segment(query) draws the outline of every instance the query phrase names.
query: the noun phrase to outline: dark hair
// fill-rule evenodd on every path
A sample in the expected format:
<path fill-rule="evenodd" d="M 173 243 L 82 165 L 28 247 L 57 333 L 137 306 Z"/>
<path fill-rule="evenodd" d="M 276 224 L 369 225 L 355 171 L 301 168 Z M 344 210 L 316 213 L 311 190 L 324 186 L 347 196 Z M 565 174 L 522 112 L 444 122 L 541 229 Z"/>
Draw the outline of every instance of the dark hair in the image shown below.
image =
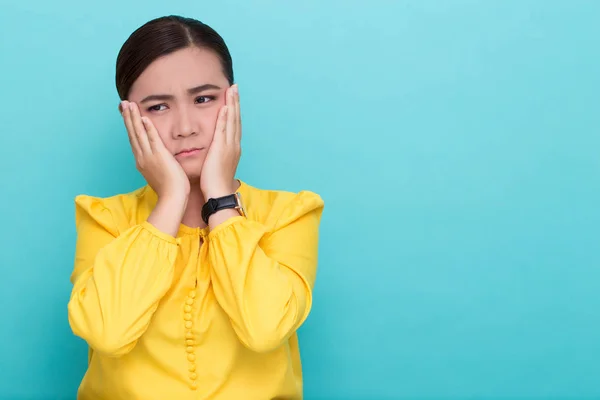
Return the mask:
<path fill-rule="evenodd" d="M 192 47 L 204 48 L 214 51 L 221 61 L 223 71 L 231 86 L 234 82 L 234 78 L 231 55 L 222 37 L 213 29 L 207 25 L 195 19 L 172 15 L 154 19 L 146 23 L 133 32 L 123 45 L 119 52 L 116 63 L 116 88 L 121 100 L 127 100 L 131 87 L 135 81 L 150 64 L 158 58 L 169 54 L 181 49 Z"/>

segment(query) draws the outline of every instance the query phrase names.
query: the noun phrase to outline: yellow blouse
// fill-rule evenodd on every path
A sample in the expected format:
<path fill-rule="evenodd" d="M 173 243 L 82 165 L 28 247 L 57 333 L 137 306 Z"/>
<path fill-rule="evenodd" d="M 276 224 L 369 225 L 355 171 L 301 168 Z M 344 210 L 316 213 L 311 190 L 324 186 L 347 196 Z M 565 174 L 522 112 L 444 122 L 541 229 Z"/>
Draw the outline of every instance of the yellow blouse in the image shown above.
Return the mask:
<path fill-rule="evenodd" d="M 302 399 L 302 372 L 296 331 L 309 315 L 317 267 L 318 231 L 324 204 L 317 194 L 306 191 L 297 193 L 261 190 L 241 182 L 240 191 L 247 215 L 232 218 L 211 230 L 181 225 L 176 238 L 162 232 L 146 221 L 157 200 L 156 194 L 148 185 L 130 193 L 103 198 L 80 195 L 75 198 L 77 238 L 74 270 L 71 277 L 73 288 L 68 307 L 69 322 L 74 334 L 84 339 L 89 347 L 88 368 L 78 391 L 78 399 L 142 400 L 229 399 L 241 400 Z"/>

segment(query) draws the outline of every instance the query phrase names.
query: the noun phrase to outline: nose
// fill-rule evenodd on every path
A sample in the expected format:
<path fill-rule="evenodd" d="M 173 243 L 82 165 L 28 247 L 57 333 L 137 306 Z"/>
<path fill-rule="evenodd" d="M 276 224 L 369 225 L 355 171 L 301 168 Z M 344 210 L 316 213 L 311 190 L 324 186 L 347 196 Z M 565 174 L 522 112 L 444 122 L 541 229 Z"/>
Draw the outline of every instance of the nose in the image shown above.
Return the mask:
<path fill-rule="evenodd" d="M 196 129 L 190 115 L 190 112 L 184 107 L 179 108 L 179 109 L 176 117 L 177 121 L 175 125 L 175 129 L 173 131 L 173 138 L 176 139 L 181 138 L 185 138 L 197 134 Z"/>

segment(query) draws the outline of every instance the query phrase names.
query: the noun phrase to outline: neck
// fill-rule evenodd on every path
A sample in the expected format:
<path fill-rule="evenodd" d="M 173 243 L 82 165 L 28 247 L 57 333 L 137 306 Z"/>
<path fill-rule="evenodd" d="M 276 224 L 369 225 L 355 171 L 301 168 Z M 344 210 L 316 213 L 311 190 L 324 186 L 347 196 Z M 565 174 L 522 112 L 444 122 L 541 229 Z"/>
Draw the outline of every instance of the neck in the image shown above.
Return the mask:
<path fill-rule="evenodd" d="M 187 226 L 195 228 L 200 227 L 202 228 L 206 226 L 202 219 L 201 214 L 201 210 L 206 200 L 205 200 L 203 195 L 198 181 L 191 181 L 190 183 L 191 187 L 185 212 L 182 218 L 182 223 Z"/>

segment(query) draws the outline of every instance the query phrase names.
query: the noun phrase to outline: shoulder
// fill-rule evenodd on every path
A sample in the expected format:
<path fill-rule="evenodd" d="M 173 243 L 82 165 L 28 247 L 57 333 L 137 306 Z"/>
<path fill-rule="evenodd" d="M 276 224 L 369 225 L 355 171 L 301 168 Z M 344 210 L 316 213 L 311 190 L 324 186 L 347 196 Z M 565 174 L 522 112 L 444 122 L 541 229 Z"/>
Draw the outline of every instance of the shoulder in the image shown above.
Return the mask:
<path fill-rule="evenodd" d="M 127 193 L 122 193 L 104 197 L 87 194 L 80 194 L 76 196 L 74 200 L 75 206 L 75 217 L 77 228 L 81 223 L 92 222 L 99 224 L 107 230 L 120 230 L 127 227 L 135 215 L 137 210 L 143 202 L 148 193 L 147 185 Z"/>
<path fill-rule="evenodd" d="M 272 226 L 288 223 L 294 220 L 311 213 L 317 215 L 319 219 L 324 208 L 324 201 L 320 195 L 310 190 L 303 190 L 295 192 L 275 189 L 259 188 L 251 185 L 241 180 L 241 185 L 239 191 L 241 195 L 244 208 L 249 218 Z"/>

